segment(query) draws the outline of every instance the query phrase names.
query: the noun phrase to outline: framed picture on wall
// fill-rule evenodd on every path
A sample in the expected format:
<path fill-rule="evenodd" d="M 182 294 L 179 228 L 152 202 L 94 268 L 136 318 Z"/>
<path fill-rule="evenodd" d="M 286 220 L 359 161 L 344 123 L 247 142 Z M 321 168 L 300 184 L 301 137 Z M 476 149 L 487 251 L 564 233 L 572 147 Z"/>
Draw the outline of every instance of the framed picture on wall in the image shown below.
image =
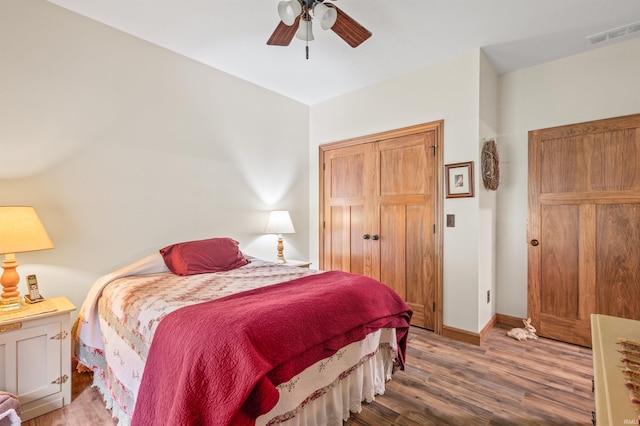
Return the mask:
<path fill-rule="evenodd" d="M 453 198 L 474 197 L 474 181 L 473 162 L 464 162 L 462 163 L 458 163 L 445 165 L 446 193 L 446 198 Z"/>

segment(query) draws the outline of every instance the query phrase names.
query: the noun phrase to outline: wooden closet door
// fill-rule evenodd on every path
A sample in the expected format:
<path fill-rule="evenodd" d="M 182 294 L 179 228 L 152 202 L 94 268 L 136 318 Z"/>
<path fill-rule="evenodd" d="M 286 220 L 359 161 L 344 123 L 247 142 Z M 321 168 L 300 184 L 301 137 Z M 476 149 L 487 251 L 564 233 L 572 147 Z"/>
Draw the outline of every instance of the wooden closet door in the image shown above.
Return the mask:
<path fill-rule="evenodd" d="M 379 218 L 379 226 L 377 230 L 381 262 L 379 279 L 394 289 L 414 311 L 412 324 L 434 330 L 435 281 L 436 259 L 435 230 L 436 212 L 433 207 L 435 203 L 435 177 L 434 132 L 428 132 L 393 138 L 378 143 L 380 179 L 376 194 L 376 214 Z"/>
<path fill-rule="evenodd" d="M 442 301 L 441 214 L 438 199 L 442 198 L 441 181 L 442 156 L 438 146 L 442 143 L 442 122 L 435 122 L 326 145 L 320 147 L 322 228 L 320 269 L 326 270 L 335 269 L 370 276 L 392 287 L 414 309 L 412 324 L 442 333 Z"/>
<path fill-rule="evenodd" d="M 323 170 L 323 212 L 324 222 L 322 230 L 323 245 L 322 249 L 323 259 L 321 266 L 322 270 L 340 270 L 378 278 L 378 255 L 371 252 L 371 245 L 365 244 L 370 240 L 372 231 L 375 227 L 375 218 L 368 213 L 373 210 L 374 181 L 378 179 L 375 164 L 374 144 L 363 144 L 341 148 L 336 148 L 324 153 Z M 368 233 L 369 239 L 363 237 Z"/>
<path fill-rule="evenodd" d="M 540 335 L 585 346 L 591 346 L 590 325 L 590 314 L 597 313 L 640 320 L 640 159 L 640 115 L 629 116 L 529 132 L 529 159 L 528 278 L 529 282 L 528 303 L 529 314 Z"/>

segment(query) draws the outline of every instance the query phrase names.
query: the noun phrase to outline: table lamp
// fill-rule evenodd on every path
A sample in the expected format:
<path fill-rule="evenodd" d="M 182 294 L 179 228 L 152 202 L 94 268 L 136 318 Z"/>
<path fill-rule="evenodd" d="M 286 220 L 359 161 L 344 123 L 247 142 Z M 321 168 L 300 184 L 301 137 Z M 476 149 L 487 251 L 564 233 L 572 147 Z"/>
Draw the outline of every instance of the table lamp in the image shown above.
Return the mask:
<path fill-rule="evenodd" d="M 17 272 L 18 264 L 15 257 L 15 253 L 50 249 L 54 247 L 35 211 L 32 207 L 18 206 L 0 206 L 0 253 L 5 255 L 2 267 L 4 271 L 0 279 L 3 291 L 0 297 L 0 311 L 9 311 L 22 307 L 22 301 L 18 288 L 20 278 Z"/>
<path fill-rule="evenodd" d="M 265 230 L 265 233 L 272 234 L 278 234 L 277 257 L 276 263 L 286 263 L 283 253 L 284 248 L 282 234 L 287 233 L 295 233 L 295 231 L 290 215 L 288 211 L 271 211 Z"/>

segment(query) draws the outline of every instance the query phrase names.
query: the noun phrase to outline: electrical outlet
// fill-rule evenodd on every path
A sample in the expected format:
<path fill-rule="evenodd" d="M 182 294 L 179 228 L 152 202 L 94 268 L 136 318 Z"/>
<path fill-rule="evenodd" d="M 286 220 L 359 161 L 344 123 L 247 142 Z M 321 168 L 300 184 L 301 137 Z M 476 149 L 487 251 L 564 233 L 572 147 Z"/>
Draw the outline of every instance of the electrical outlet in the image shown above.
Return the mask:
<path fill-rule="evenodd" d="M 487 290 L 487 303 L 490 303 L 490 290 Z"/>

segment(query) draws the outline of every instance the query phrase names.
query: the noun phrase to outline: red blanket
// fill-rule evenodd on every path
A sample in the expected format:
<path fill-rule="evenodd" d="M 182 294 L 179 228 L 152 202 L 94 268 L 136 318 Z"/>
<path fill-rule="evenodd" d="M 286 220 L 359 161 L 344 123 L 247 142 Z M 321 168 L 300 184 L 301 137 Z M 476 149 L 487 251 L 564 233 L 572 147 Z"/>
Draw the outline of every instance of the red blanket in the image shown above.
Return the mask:
<path fill-rule="evenodd" d="M 412 312 L 403 300 L 389 287 L 367 277 L 336 271 L 331 271 L 241 293 L 213 301 L 186 307 L 167 315 L 158 326 L 147 360 L 132 420 L 132 426 L 169 424 L 178 425 L 254 425 L 256 418 L 272 409 L 278 400 L 277 384 L 285 382 L 312 364 L 335 353 L 339 348 L 363 338 L 369 333 L 381 328 L 397 328 L 400 365 L 403 369 L 407 334 Z"/>

